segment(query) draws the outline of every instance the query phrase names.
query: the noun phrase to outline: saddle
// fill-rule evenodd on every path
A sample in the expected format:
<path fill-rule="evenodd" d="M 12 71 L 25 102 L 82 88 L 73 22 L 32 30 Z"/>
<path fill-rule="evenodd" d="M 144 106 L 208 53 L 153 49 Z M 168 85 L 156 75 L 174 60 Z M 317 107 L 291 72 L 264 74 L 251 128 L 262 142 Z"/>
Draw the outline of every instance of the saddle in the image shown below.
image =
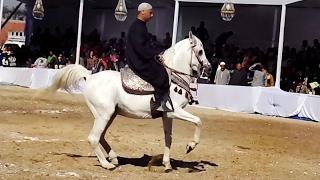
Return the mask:
<path fill-rule="evenodd" d="M 137 75 L 127 66 L 126 66 L 120 70 L 121 75 L 121 79 L 123 88 L 126 92 L 130 94 L 141 95 L 147 95 L 154 94 L 155 91 L 152 85 L 142 79 Z M 155 110 L 158 108 L 154 102 L 152 97 L 150 101 L 150 106 L 152 118 L 156 118 L 161 117 L 163 116 L 163 112 Z"/>
<path fill-rule="evenodd" d="M 126 92 L 130 94 L 143 95 L 147 95 L 154 94 L 155 91 L 152 85 L 142 79 L 137 75 L 127 66 L 126 66 L 120 70 L 121 75 L 121 79 L 123 88 Z"/>

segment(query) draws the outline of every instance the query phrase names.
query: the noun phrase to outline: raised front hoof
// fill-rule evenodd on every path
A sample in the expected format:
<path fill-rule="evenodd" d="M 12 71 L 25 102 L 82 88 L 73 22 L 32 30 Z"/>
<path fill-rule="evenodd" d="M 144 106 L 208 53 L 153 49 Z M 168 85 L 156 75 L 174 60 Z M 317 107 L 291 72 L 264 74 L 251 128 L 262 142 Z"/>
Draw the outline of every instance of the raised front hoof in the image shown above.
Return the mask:
<path fill-rule="evenodd" d="M 187 145 L 186 150 L 186 154 L 190 153 L 193 149 L 191 146 Z"/>
<path fill-rule="evenodd" d="M 191 142 L 187 144 L 189 145 L 186 146 L 186 154 L 190 153 L 193 149 L 194 151 L 195 146 L 196 148 L 196 143 L 195 142 Z"/>

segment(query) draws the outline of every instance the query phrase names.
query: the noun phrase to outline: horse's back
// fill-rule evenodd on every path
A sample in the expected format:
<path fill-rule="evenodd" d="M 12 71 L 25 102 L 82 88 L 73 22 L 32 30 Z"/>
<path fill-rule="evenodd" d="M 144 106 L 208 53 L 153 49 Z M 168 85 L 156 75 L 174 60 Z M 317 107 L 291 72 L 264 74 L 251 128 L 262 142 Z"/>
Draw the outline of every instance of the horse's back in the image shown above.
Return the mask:
<path fill-rule="evenodd" d="M 104 71 L 91 75 L 86 81 L 86 86 L 84 90 L 84 96 L 89 99 L 93 98 L 98 99 L 103 99 L 108 96 L 109 99 L 110 95 L 111 95 L 115 96 L 119 88 L 121 88 L 121 77 L 119 72 L 115 71 L 107 70 L 109 71 Z"/>
<path fill-rule="evenodd" d="M 130 94 L 125 91 L 122 86 L 121 77 L 120 73 L 116 71 L 103 71 L 92 75 L 86 80 L 86 84 L 84 89 L 83 94 L 90 108 L 91 105 L 99 109 L 104 109 L 104 112 L 109 109 L 114 109 L 117 105 L 119 109 L 119 114 L 129 117 L 138 118 L 151 118 L 150 111 L 150 101 L 151 95 L 138 95 Z"/>

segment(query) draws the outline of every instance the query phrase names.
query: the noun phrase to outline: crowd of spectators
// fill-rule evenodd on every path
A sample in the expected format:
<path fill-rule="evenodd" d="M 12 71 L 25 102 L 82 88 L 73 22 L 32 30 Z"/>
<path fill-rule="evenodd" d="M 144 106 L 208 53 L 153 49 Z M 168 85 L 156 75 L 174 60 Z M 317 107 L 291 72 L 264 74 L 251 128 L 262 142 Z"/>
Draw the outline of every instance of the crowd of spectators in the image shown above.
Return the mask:
<path fill-rule="evenodd" d="M 232 44 L 228 43 L 228 39 L 233 36 L 233 31 L 224 32 L 217 37 L 214 42 L 209 42 L 209 34 L 204 22 L 202 21 L 196 29 L 193 25 L 190 30 L 204 43 L 206 55 L 212 66 L 213 70 L 209 76 L 209 79 L 201 80 L 197 82 L 225 85 L 252 86 L 259 86 L 272 87 L 275 83 L 275 77 L 277 62 L 277 48 L 268 48 L 265 52 L 257 47 L 244 49 Z M 51 33 L 49 29 L 42 30 L 38 29 L 32 36 L 28 46 L 16 47 L 5 47 L 0 54 L 0 66 L 50 68 L 59 69 L 69 64 L 75 63 L 76 43 L 76 34 L 72 28 L 69 28 L 62 34 L 59 28 L 55 28 L 54 33 Z M 281 88 L 286 91 L 313 94 L 319 94 L 320 68 L 320 44 L 318 40 L 314 39 L 313 44 L 309 45 L 307 39 L 302 42 L 301 48 L 297 49 L 284 46 L 281 79 Z M 80 51 L 80 63 L 89 70 L 95 72 L 108 69 L 117 70 L 124 66 L 125 62 L 126 36 L 125 32 L 121 32 L 120 37 L 102 41 L 100 35 L 96 29 L 90 33 L 82 35 L 82 45 Z M 167 32 L 162 40 L 158 40 L 157 36 L 150 34 L 154 47 L 164 50 L 171 46 L 171 34 Z"/>
<path fill-rule="evenodd" d="M 76 45 L 76 34 L 72 28 L 69 28 L 62 34 L 59 28 L 55 28 L 55 32 L 53 34 L 48 28 L 43 31 L 39 29 L 35 31 L 31 38 L 28 46 L 8 46 L 3 48 L 0 54 L 1 58 L 0 66 L 19 67 L 26 67 L 49 68 L 59 69 L 69 64 L 75 63 Z M 91 33 L 82 35 L 82 42 L 80 50 L 80 64 L 92 71 L 95 72 L 108 69 L 119 70 L 125 63 L 126 34 L 122 31 L 119 38 L 112 38 L 102 41 L 99 33 L 96 28 Z M 166 32 L 164 39 L 159 41 L 155 35 L 149 34 L 153 44 L 155 48 L 161 48 L 163 51 L 171 46 L 171 40 L 170 33 Z"/>
<path fill-rule="evenodd" d="M 277 47 L 269 48 L 265 51 L 264 51 L 257 47 L 251 48 L 241 48 L 233 44 L 228 43 L 228 39 L 233 36 L 233 32 L 231 31 L 221 33 L 215 40 L 214 42 L 209 42 L 209 38 L 208 31 L 205 26 L 204 22 L 200 22 L 199 28 L 192 26 L 191 31 L 204 43 L 206 55 L 212 66 L 213 70 L 209 76 L 209 79 L 205 78 L 197 82 L 227 85 L 271 87 L 275 85 L 275 81 L 277 62 L 277 55 L 278 51 Z M 314 39 L 311 46 L 307 40 L 303 40 L 300 48 L 291 48 L 288 46 L 284 47 L 280 85 L 283 90 L 293 92 L 319 95 L 320 67 L 320 44 L 318 39 Z"/>

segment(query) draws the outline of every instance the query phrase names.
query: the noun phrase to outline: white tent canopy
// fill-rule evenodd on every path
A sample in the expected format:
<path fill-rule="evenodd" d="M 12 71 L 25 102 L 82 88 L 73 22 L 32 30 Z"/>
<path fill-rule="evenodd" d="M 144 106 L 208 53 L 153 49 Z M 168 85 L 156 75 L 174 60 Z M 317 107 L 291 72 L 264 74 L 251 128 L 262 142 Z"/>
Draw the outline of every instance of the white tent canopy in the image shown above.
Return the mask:
<path fill-rule="evenodd" d="M 230 1 L 224 0 L 176 0 L 175 3 L 175 7 L 174 20 L 173 27 L 172 44 L 173 46 L 176 42 L 178 24 L 179 8 L 179 2 L 189 2 L 210 3 L 220 3 L 231 2 L 235 4 L 239 4 L 258 5 L 281 5 L 282 7 L 281 15 L 280 28 L 279 40 L 278 51 L 277 66 L 276 81 L 275 86 L 280 89 L 280 81 L 281 69 L 282 57 L 284 38 L 285 19 L 286 15 L 286 5 L 297 2 L 301 1 L 303 0 L 228 0 Z"/>
<path fill-rule="evenodd" d="M 236 4 L 244 4 L 261 5 L 285 5 L 300 1 L 303 1 L 301 0 L 230 0 L 228 1 Z M 193 2 L 210 3 L 223 3 L 228 2 L 227 0 L 180 0 L 178 1 L 185 2 Z"/>

